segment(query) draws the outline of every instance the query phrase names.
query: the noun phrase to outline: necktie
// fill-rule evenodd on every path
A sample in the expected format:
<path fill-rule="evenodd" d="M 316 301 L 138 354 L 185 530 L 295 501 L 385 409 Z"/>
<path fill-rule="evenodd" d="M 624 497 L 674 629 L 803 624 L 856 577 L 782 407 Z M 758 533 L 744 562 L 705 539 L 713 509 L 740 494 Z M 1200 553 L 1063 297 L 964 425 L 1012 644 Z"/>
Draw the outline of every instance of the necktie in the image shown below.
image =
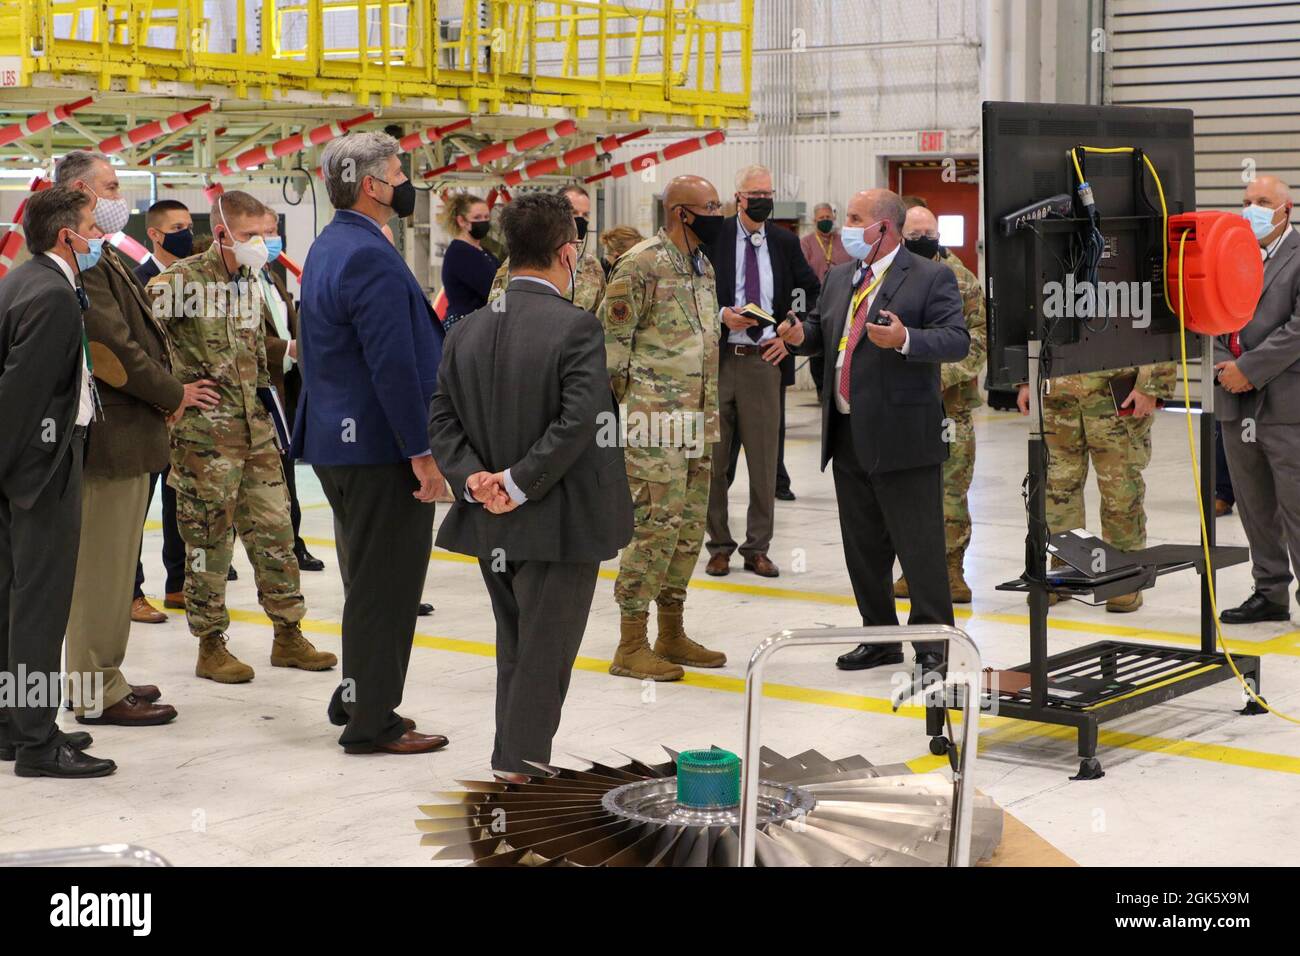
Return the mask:
<path fill-rule="evenodd" d="M 867 314 L 870 308 L 870 296 L 865 294 L 853 316 L 838 384 L 838 392 L 845 403 L 849 404 L 850 386 L 850 369 L 854 351 L 864 332 Z M 872 268 L 867 267 L 862 282 L 862 288 L 868 288 L 873 280 Z"/>
<path fill-rule="evenodd" d="M 1239 332 L 1232 332 L 1229 336 L 1228 346 L 1230 351 L 1234 358 L 1239 358 L 1243 350 L 1240 341 L 1240 336 Z"/>
<path fill-rule="evenodd" d="M 756 245 L 746 236 L 745 243 L 745 268 L 744 287 L 746 299 L 746 304 L 753 304 L 761 307 L 761 284 Z M 761 326 L 756 325 L 745 330 L 749 337 L 756 343 L 760 340 L 763 330 Z"/>

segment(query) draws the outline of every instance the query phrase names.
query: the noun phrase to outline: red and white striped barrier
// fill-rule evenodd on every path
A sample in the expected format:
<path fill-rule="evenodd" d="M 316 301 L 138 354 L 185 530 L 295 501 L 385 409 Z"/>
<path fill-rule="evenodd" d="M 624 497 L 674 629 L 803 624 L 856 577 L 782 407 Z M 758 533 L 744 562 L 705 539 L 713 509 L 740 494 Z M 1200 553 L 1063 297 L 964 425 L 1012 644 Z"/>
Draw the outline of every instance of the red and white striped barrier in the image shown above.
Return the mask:
<path fill-rule="evenodd" d="M 295 278 L 300 281 L 302 277 L 303 268 L 282 252 L 276 261 L 280 262 Z"/>
<path fill-rule="evenodd" d="M 424 173 L 422 178 L 429 179 L 453 171 L 465 171 L 507 156 L 520 154 L 576 133 L 576 123 L 571 120 L 565 120 L 553 126 L 532 130 L 512 140 L 500 141 L 490 144 L 472 155 L 460 156 L 451 164 Z"/>
<path fill-rule="evenodd" d="M 24 198 L 17 207 L 14 214 L 14 226 L 0 238 L 0 277 L 4 276 L 13 265 L 23 241 L 22 220 L 28 198 Z M 31 193 L 38 192 L 54 184 L 43 176 L 35 176 L 29 187 Z"/>
<path fill-rule="evenodd" d="M 275 158 L 304 150 L 311 146 L 319 145 L 342 136 L 352 128 L 372 120 L 376 117 L 372 111 L 347 120 L 336 121 L 274 142 L 266 146 L 256 147 L 239 154 L 231 159 L 223 159 L 218 164 L 219 173 L 231 176 L 239 171 L 257 167 Z"/>
<path fill-rule="evenodd" d="M 618 178 L 655 166 L 708 147 L 720 144 L 725 140 L 725 131 L 716 130 L 706 135 L 676 142 L 658 151 L 641 155 L 624 163 L 618 164 L 603 172 L 586 178 L 584 182 L 588 184 L 608 178 Z"/>
<path fill-rule="evenodd" d="M 614 135 L 576 148 L 556 157 L 543 158 L 527 165 L 521 169 L 511 171 L 503 177 L 503 182 L 508 186 L 516 186 L 523 182 L 608 154 L 628 142 L 649 134 L 651 129 L 646 128 L 629 133 Z"/>
<path fill-rule="evenodd" d="M 193 145 L 194 139 L 192 138 L 178 143 L 173 144 L 170 148 L 160 151 L 140 161 L 138 165 L 145 166 L 165 157 L 177 155 Z M 214 137 L 219 136 L 227 132 L 227 127 L 220 127 L 213 132 Z"/>
<path fill-rule="evenodd" d="M 139 264 L 145 262 L 150 256 L 148 250 L 140 243 L 123 232 L 119 232 L 106 238 L 109 243 Z"/>
<path fill-rule="evenodd" d="M 100 152 L 110 155 L 169 133 L 173 133 L 190 125 L 198 118 L 213 109 L 211 104 L 205 104 L 190 110 L 178 112 L 160 120 L 156 120 L 131 129 L 121 134 L 104 139 L 96 146 Z"/>
<path fill-rule="evenodd" d="M 7 145 L 63 122 L 73 113 L 95 102 L 93 97 L 87 97 L 80 100 L 61 105 L 44 113 L 35 115 L 15 124 L 0 128 L 0 146 Z"/>

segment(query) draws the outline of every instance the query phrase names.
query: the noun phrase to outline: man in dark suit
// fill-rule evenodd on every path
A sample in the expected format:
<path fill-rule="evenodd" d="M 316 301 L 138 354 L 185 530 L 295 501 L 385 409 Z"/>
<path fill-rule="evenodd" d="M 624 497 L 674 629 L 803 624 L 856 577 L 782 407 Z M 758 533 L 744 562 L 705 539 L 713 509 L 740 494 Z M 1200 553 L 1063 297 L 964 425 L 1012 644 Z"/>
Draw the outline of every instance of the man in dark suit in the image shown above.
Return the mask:
<path fill-rule="evenodd" d="M 724 466 L 743 445 L 749 473 L 749 502 L 744 543 L 738 546 L 746 569 L 767 578 L 780 575 L 767 553 L 771 542 L 783 430 L 784 388 L 794 382 L 794 360 L 771 324 L 765 327 L 737 311 L 750 303 L 779 318 L 792 309 L 803 314 L 814 308 L 821 286 L 802 254 L 797 235 L 781 227 L 768 228 L 767 220 L 774 209 L 772 173 L 763 166 L 749 166 L 738 173 L 736 189 L 737 215 L 727 219 L 708 253 L 715 270 L 722 326 L 718 385 L 721 437 L 711 456 L 716 465 L 711 479 L 706 546 L 711 555 L 705 571 L 714 577 L 729 574 L 730 556 L 737 548 L 728 523 L 728 491 L 733 470 Z"/>
<path fill-rule="evenodd" d="M 855 261 L 836 266 L 828 273 L 817 310 L 802 324 L 796 317 L 783 324 L 782 335 L 799 353 L 821 358 L 825 379 L 822 400 L 822 468 L 832 461 L 846 563 L 864 626 L 897 625 L 891 575 L 896 556 L 909 583 L 911 602 L 910 624 L 954 622 L 948 579 L 942 499 L 942 465 L 949 451 L 944 441 L 940 364 L 964 359 L 971 345 L 955 275 L 946 266 L 911 254 L 901 243 L 906 210 L 900 197 L 888 190 L 874 189 L 855 194 L 849 205 L 842 240 Z M 901 645 L 862 645 L 837 660 L 840 669 L 856 670 L 903 662 Z M 943 644 L 916 644 L 917 662 L 923 673 L 940 668 Z"/>
<path fill-rule="evenodd" d="M 22 224 L 32 258 L 0 280 L 0 448 L 0 675 L 8 698 L 0 708 L 0 760 L 16 760 L 15 771 L 20 776 L 91 777 L 112 774 L 116 764 L 83 753 L 92 741 L 87 733 L 63 734 L 55 720 L 63 689 L 60 677 L 60 652 L 73 591 L 81 517 L 81 473 L 87 427 L 96 411 L 90 357 L 81 320 L 80 266 L 89 267 L 101 244 L 89 196 L 57 185 L 30 197 Z"/>
<path fill-rule="evenodd" d="M 99 262 L 80 274 L 89 303 L 84 319 L 102 412 L 91 425 L 84 466 L 80 547 L 72 605 L 67 628 L 67 664 L 71 673 L 101 675 L 103 698 L 74 700 L 74 710 L 80 723 L 147 726 L 167 723 L 176 717 L 175 707 L 160 702 L 161 692 L 154 684 L 131 685 L 121 672 L 132 624 L 132 593 L 150 490 L 150 477 L 165 470 L 170 456 L 166 417 L 189 407 L 208 408 L 216 404 L 217 394 L 210 379 L 184 385 L 171 374 L 165 337 L 154 316 L 151 301 L 131 269 L 106 241 Z M 72 151 L 55 166 L 55 181 L 91 196 L 96 210 L 121 190 L 109 158 L 91 151 Z"/>
<path fill-rule="evenodd" d="M 447 340 L 429 425 L 430 448 L 458 497 L 436 538 L 439 547 L 477 557 L 492 602 L 497 626 L 496 734 L 491 764 L 496 771 L 527 772 L 531 762 L 548 762 L 570 676 L 586 626 L 601 560 L 612 558 L 632 538 L 633 516 L 623 454 L 616 440 L 616 413 L 608 381 L 603 329 L 596 317 L 568 301 L 581 252 L 571 210 L 565 197 L 537 191 L 517 198 L 504 208 L 502 225 L 510 255 L 510 280 L 499 309 L 489 305 L 455 327 Z"/>
<path fill-rule="evenodd" d="M 428 446 L 427 422 L 441 356 L 443 332 L 420 285 L 380 228 L 391 216 L 409 217 L 415 205 L 414 188 L 400 168 L 397 140 L 381 132 L 363 132 L 336 139 L 325 150 L 321 161 L 330 201 L 338 212 L 312 245 L 302 276 L 303 311 L 297 350 L 303 378 L 290 456 L 313 465 L 343 533 L 336 546 L 350 573 L 342 618 L 343 681 L 328 706 L 331 722 L 347 725 L 339 740 L 347 753 L 425 753 L 446 746 L 446 736 L 415 733 L 413 722 L 398 715 L 432 540 L 434 501 L 444 484 Z"/>
<path fill-rule="evenodd" d="M 195 253 L 192 216 L 187 207 L 179 200 L 163 199 L 152 204 L 146 212 L 146 233 L 152 248 L 151 256 L 133 270 L 142 285 L 147 285 L 149 281 L 177 260 L 187 258 Z"/>
<path fill-rule="evenodd" d="M 267 364 L 270 378 L 282 405 L 286 423 L 293 424 L 302 378 L 297 363 L 298 314 L 293 300 L 282 278 L 272 267 L 283 251 L 283 240 L 279 233 L 279 214 L 268 209 L 261 233 L 268 248 L 268 260 L 258 276 L 265 302 L 264 319 Z M 301 571 L 322 571 L 325 564 L 308 551 L 300 535 L 301 509 L 297 495 L 294 462 L 286 449 L 282 461 L 289 498 L 291 522 L 294 536 L 294 553 Z"/>
<path fill-rule="evenodd" d="M 1300 237 L 1290 223 L 1293 205 L 1288 185 L 1273 175 L 1259 175 L 1246 186 L 1243 214 L 1251 222 L 1264 260 L 1264 288 L 1251 321 L 1240 332 L 1215 339 L 1216 374 L 1215 409 L 1222 424 L 1222 437 L 1236 502 L 1251 550 L 1254 591 L 1240 606 L 1223 610 L 1220 618 L 1225 625 L 1289 620 L 1292 567 L 1300 575 Z"/>

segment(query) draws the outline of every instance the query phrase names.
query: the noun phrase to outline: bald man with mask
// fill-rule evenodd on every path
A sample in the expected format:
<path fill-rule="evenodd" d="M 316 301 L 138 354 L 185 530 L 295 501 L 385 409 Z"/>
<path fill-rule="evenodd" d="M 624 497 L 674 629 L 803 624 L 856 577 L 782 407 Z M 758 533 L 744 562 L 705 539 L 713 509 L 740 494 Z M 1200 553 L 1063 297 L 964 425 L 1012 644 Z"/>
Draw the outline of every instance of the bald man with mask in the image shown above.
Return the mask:
<path fill-rule="evenodd" d="M 1242 212 L 1257 238 L 1264 263 L 1263 292 L 1252 319 L 1240 332 L 1218 337 L 1215 342 L 1215 409 L 1222 426 L 1224 449 L 1233 480 L 1236 502 L 1251 550 L 1255 591 L 1241 606 L 1222 611 L 1222 623 L 1235 624 L 1289 620 L 1289 593 L 1293 568 L 1300 570 L 1300 237 L 1290 223 L 1293 205 L 1288 185 L 1277 177 L 1263 174 L 1246 186 Z"/>

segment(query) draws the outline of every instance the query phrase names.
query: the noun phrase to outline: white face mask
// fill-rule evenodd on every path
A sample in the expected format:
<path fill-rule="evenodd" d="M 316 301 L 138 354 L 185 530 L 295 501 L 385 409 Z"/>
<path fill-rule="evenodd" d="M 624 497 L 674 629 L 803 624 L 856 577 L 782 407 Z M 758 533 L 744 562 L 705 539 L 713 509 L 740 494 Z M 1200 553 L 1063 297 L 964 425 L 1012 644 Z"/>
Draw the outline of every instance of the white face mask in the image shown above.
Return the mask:
<path fill-rule="evenodd" d="M 224 211 L 218 204 L 218 212 L 227 237 L 231 240 L 230 244 L 221 243 L 222 247 L 232 251 L 238 264 L 255 273 L 259 272 L 267 263 L 269 259 L 269 251 L 263 237 L 259 235 L 255 235 L 244 241 L 238 241 L 234 240 L 224 216 Z"/>
<path fill-rule="evenodd" d="M 119 232 L 124 228 L 130 218 L 130 208 L 128 203 L 124 198 L 112 199 L 101 197 L 95 194 L 97 200 L 93 213 L 96 224 L 107 237 Z"/>

